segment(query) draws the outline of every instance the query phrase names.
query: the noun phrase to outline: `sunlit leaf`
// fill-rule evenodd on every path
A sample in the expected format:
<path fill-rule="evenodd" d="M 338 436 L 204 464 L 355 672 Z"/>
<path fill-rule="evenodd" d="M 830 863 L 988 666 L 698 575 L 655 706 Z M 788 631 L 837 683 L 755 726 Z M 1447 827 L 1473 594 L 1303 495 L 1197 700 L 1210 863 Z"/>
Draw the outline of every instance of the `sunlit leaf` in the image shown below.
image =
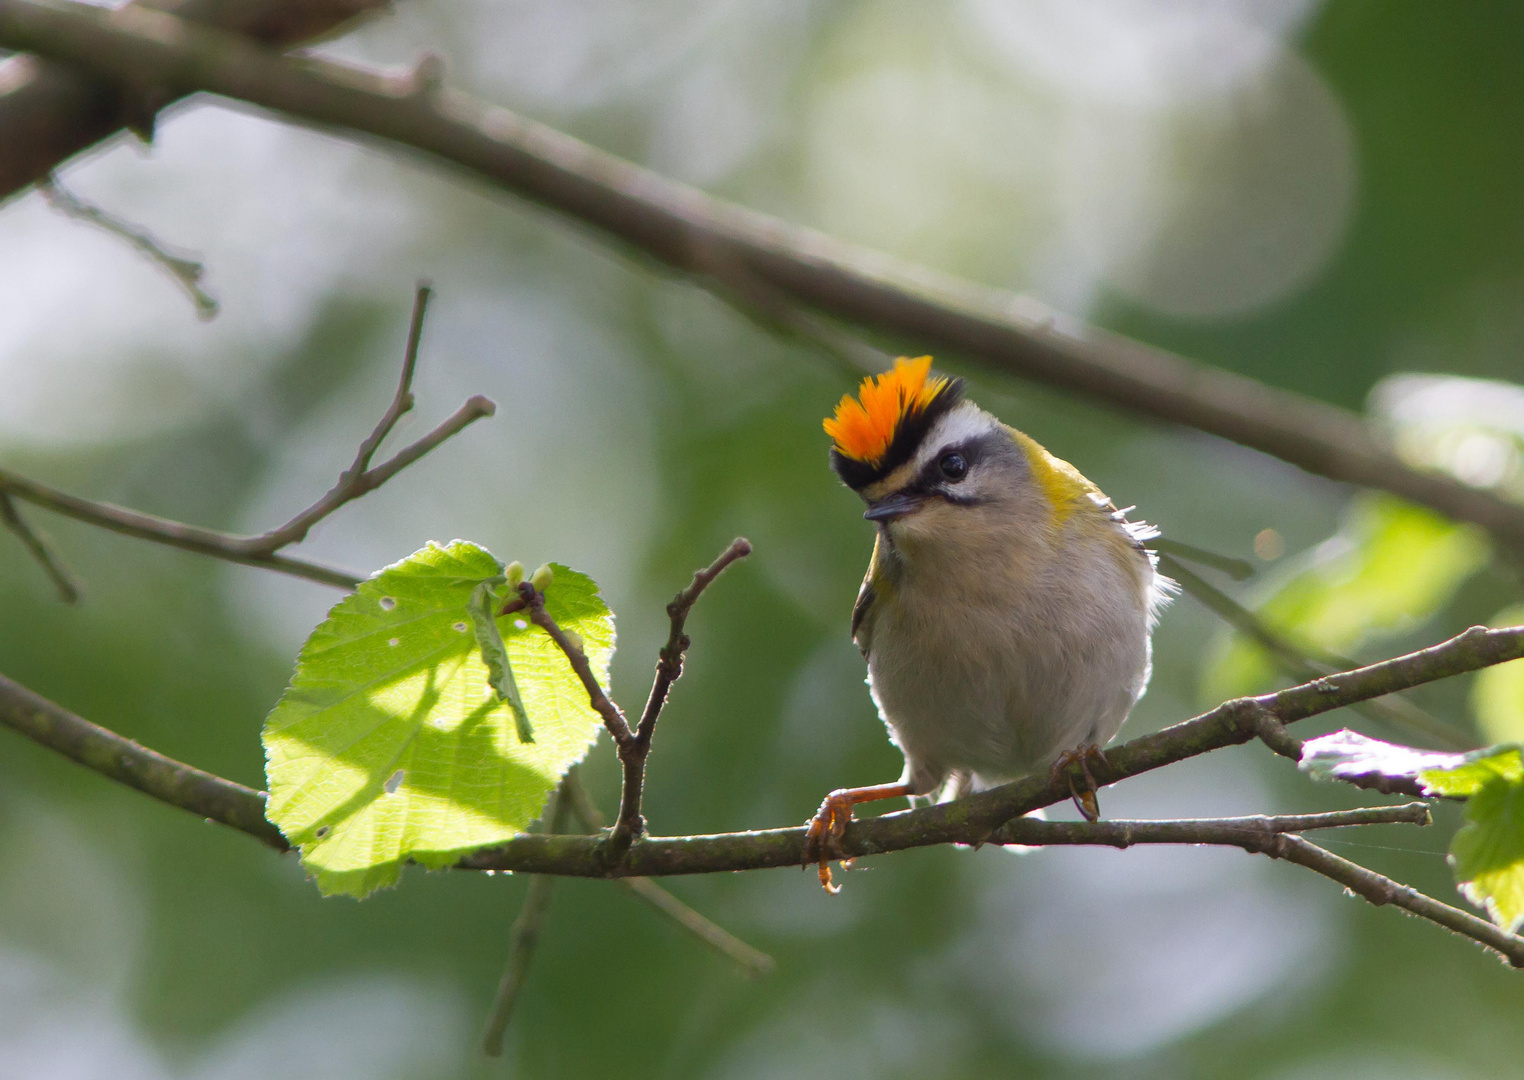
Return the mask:
<path fill-rule="evenodd" d="M 1471 705 L 1481 731 L 1495 741 L 1524 741 L 1524 661 L 1513 661 L 1481 669 L 1475 676 L 1471 694 Z M 1524 606 L 1514 606 L 1501 611 L 1491 620 L 1490 625 L 1500 627 L 1524 625 Z"/>
<path fill-rule="evenodd" d="M 1506 929 L 1513 930 L 1524 920 L 1524 784 L 1519 781 L 1516 768 L 1513 780 L 1497 778 L 1485 784 L 1468 800 L 1465 812 L 1466 822 L 1452 839 L 1450 861 L 1462 892 L 1470 902 L 1485 909 L 1494 922 Z M 1518 754 L 1515 750 L 1514 762 L 1517 767 Z"/>
<path fill-rule="evenodd" d="M 394 883 L 407 859 L 435 867 L 521 832 L 541 813 L 547 796 L 569 766 L 582 757 L 596 736 L 599 721 L 568 662 L 544 632 L 516 615 L 496 621 L 536 738 L 529 744 L 517 736 L 511 708 L 491 684 L 469 611 L 476 587 L 499 578 L 504 569 L 489 552 L 459 540 L 445 548 L 433 544 L 372 577 L 336 606 L 307 640 L 288 689 L 264 725 L 270 818 L 299 850 L 322 892 L 360 896 Z M 612 618 L 587 576 L 556 565 L 554 586 L 546 593 L 546 609 L 562 627 L 580 634 L 595 673 L 604 682 L 615 642 Z"/>
<path fill-rule="evenodd" d="M 1305 742 L 1300 767 L 1317 779 L 1357 779 L 1376 776 L 1417 781 L 1427 794 L 1466 798 L 1465 823 L 1452 839 L 1449 858 L 1459 889 L 1470 902 L 1485 909 L 1496 924 L 1512 931 L 1524 918 L 1524 757 L 1518 744 L 1502 744 L 1462 754 L 1438 753 L 1382 742 L 1345 730 Z"/>
<path fill-rule="evenodd" d="M 1367 496 L 1356 500 L 1340 532 L 1270 581 L 1259 603 L 1251 602 L 1267 624 L 1292 642 L 1312 652 L 1349 655 L 1370 642 L 1409 631 L 1445 607 L 1461 584 L 1487 563 L 1490 546 L 1476 527 L 1456 524 L 1432 512 L 1386 496 Z M 1226 634 L 1203 677 L 1203 695 L 1213 701 L 1264 691 L 1276 683 L 1276 669 L 1262 648 L 1244 639 Z"/>

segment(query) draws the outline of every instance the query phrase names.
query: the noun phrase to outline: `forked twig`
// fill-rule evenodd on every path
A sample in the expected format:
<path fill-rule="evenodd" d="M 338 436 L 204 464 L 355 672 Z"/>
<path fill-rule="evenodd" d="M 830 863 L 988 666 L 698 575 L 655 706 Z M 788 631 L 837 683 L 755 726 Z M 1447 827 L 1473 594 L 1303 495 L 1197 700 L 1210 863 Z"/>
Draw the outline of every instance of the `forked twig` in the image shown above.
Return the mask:
<path fill-rule="evenodd" d="M 480 395 L 468 399 L 451 417 L 380 465 L 371 467 L 371 460 L 400 417 L 412 407 L 411 386 L 430 287 L 419 284 L 399 388 L 381 421 L 362 443 L 354 463 L 321 499 L 280 527 L 256 536 L 245 536 L 204 528 L 73 495 L 0 468 L 0 495 L 10 496 L 108 530 L 239 564 L 255 566 L 342 588 L 354 588 L 361 576 L 284 554 L 279 550 L 302 539 L 315 524 L 349 502 L 373 490 L 478 419 L 494 414 L 495 405 Z"/>
<path fill-rule="evenodd" d="M 77 603 L 82 593 L 78 580 L 54 549 L 49 538 L 43 533 L 35 529 L 23 516 L 9 493 L 0 489 L 0 522 L 16 536 L 42 568 L 56 588 L 63 602 L 71 604 Z"/>
<path fill-rule="evenodd" d="M 311 528 L 345 504 L 367 494 L 478 419 L 494 415 L 495 404 L 481 395 L 471 397 L 453 414 L 432 431 L 379 466 L 370 467 L 375 454 L 402 416 L 414 407 L 412 388 L 425 315 L 433 291 L 427 283 L 418 283 L 403 364 L 394 398 L 369 436 L 360 445 L 354 461 L 322 498 L 279 527 L 241 541 L 245 551 L 252 554 L 269 554 L 304 539 Z"/>
<path fill-rule="evenodd" d="M 172 277 L 191 298 L 196 307 L 198 317 L 206 321 L 215 317 L 219 310 L 219 301 L 201 285 L 205 272 L 204 264 L 190 257 L 173 253 L 149 233 L 79 198 L 62 185 L 55 176 L 49 175 L 37 183 L 37 188 L 45 200 L 56 210 L 68 217 L 91 224 L 121 239 Z"/>

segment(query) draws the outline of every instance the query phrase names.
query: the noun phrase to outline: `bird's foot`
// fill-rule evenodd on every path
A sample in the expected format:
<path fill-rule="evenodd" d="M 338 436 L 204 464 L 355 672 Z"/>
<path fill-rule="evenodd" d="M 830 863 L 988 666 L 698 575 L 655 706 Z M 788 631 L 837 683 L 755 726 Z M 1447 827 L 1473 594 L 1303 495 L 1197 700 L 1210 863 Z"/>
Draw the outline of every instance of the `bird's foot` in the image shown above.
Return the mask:
<path fill-rule="evenodd" d="M 840 886 L 834 884 L 830 864 L 831 859 L 842 860 L 844 870 L 849 862 L 841 848 L 841 839 L 852 816 L 854 803 L 849 790 L 837 790 L 829 794 L 808 824 L 804 848 L 803 865 L 807 866 L 812 862 L 817 862 L 819 879 L 823 888 L 833 895 L 840 892 Z"/>
<path fill-rule="evenodd" d="M 807 825 L 801 866 L 817 863 L 821 886 L 834 896 L 841 888 L 834 884 L 830 864 L 833 859 L 840 861 L 843 869 L 849 869 L 852 861 L 843 850 L 841 842 L 848 824 L 852 821 L 853 807 L 858 803 L 911 795 L 911 789 L 905 784 L 887 784 L 870 787 L 834 790 L 828 795 Z"/>
<path fill-rule="evenodd" d="M 1093 822 L 1099 819 L 1099 810 L 1097 792 L 1099 787 L 1090 769 L 1090 759 L 1096 759 L 1109 768 L 1110 764 L 1100 746 L 1094 743 L 1085 743 L 1060 755 L 1049 774 L 1055 783 L 1062 779 L 1066 781 L 1076 807 L 1085 820 Z M 1078 764 L 1083 786 L 1077 786 L 1072 766 Z"/>

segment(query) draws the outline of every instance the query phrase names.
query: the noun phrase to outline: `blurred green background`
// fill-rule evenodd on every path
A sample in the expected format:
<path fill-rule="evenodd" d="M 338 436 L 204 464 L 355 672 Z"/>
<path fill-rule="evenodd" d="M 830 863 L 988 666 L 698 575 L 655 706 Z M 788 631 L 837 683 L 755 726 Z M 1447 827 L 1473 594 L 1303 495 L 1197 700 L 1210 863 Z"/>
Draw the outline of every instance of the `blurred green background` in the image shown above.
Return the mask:
<path fill-rule="evenodd" d="M 620 620 L 612 689 L 628 708 L 644 697 L 671 593 L 738 533 L 758 549 L 707 596 L 690 623 L 695 643 L 651 757 L 647 812 L 661 834 L 802 823 L 830 787 L 892 780 L 901 766 L 873 711 L 846 625 L 872 532 L 826 467 L 820 420 L 852 380 L 815 348 L 768 334 L 710 297 L 553 216 L 417 162 L 202 102 L 178 110 L 151 149 L 119 144 L 65 171 L 74 191 L 204 257 L 223 314 L 202 324 L 177 286 L 111 236 L 63 219 L 32 194 L 0 209 L 0 451 L 7 466 L 84 494 L 207 525 L 254 532 L 282 520 L 328 487 L 391 395 L 415 278 L 437 285 L 420 364 L 415 436 L 478 391 L 500 412 L 316 531 L 301 553 L 366 573 L 433 540 L 467 537 L 531 566 L 553 557 L 593 574 Z M 834 899 L 798 870 L 669 881 L 672 891 L 778 959 L 777 973 L 756 983 L 608 884 L 562 883 L 502 1063 L 474 1053 L 525 883 L 512 877 L 417 872 L 365 903 L 320 899 L 296 863 L 0 735 L 0 1077 L 333 1077 L 1225 1077 L 1281 1080 L 1515 1077 L 1524 1047 L 1524 978 L 1438 928 L 1360 903 L 1300 869 L 1219 850 L 912 851 L 864 864 Z M 725 197 L 983 282 L 1029 292 L 1065 311 L 1228 368 L 1361 410 L 1379 381 L 1405 371 L 1518 380 L 1524 335 L 1523 8 L 1498 0 L 1455 7 L 1414 0 L 1008 0 L 817 2 L 806 0 L 400 0 L 394 14 L 323 48 L 342 59 L 399 67 L 431 48 L 464 87 Z M 1522 599 L 1513 568 L 1489 563 L 1485 542 L 1232 446 L 948 361 L 979 402 L 1030 433 L 1174 537 L 1257 560 L 1263 571 L 1241 594 L 1278 599 L 1287 632 L 1365 658 L 1433 641 Z M 0 671 L 173 757 L 260 786 L 259 726 L 334 591 L 150 546 L 35 514 L 88 583 L 86 604 L 64 608 L 17 544 L 0 534 Z M 1314 786 L 1279 759 L 1249 746 L 1138 779 L 1104 794 L 1109 816 L 1166 816 L 1336 808 L 1362 793 Z M 1484 387 L 1456 407 L 1390 382 L 1374 402 L 1417 457 L 1502 486 L 1518 481 L 1518 406 Z M 1151 730 L 1273 676 L 1230 645 L 1211 615 L 1184 598 L 1162 620 L 1153 685 L 1124 735 Z M 1331 838 L 1334 850 L 1453 900 L 1443 852 L 1456 816 L 1441 807 L 1439 828 Z M 1506 696 L 1477 736 L 1464 679 L 1413 696 L 1476 742 L 1510 735 Z M 618 775 L 605 740 L 585 774 L 607 812 Z M 1340 713 L 1322 723 L 1396 735 Z"/>

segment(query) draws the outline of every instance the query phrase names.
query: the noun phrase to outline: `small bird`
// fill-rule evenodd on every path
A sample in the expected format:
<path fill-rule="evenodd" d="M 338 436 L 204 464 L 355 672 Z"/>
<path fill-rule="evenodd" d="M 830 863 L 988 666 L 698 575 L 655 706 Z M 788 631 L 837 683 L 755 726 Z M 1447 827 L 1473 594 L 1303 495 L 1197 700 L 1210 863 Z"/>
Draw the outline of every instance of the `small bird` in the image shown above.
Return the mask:
<path fill-rule="evenodd" d="M 956 797 L 1043 770 L 1062 770 L 1077 761 L 1090 786 L 1075 801 L 1088 818 L 1098 813 L 1086 761 L 1115 736 L 1149 683 L 1151 631 L 1175 584 L 1156 572 L 1156 557 L 1144 546 L 1158 531 L 1132 521 L 1073 466 L 963 398 L 963 380 L 930 376 L 931 357 L 897 360 L 891 371 L 863 380 L 858 397 L 844 396 L 824 428 L 833 441 L 829 460 L 838 477 L 868 504 L 864 516 L 877 525 L 876 545 L 852 613 L 851 634 L 867 662 L 870 693 L 906 765 L 898 783 L 832 791 L 809 824 L 805 862 L 819 861 L 821 884 L 834 893 L 829 860 L 842 857 L 840 841 L 856 803 L 907 796 Z"/>

